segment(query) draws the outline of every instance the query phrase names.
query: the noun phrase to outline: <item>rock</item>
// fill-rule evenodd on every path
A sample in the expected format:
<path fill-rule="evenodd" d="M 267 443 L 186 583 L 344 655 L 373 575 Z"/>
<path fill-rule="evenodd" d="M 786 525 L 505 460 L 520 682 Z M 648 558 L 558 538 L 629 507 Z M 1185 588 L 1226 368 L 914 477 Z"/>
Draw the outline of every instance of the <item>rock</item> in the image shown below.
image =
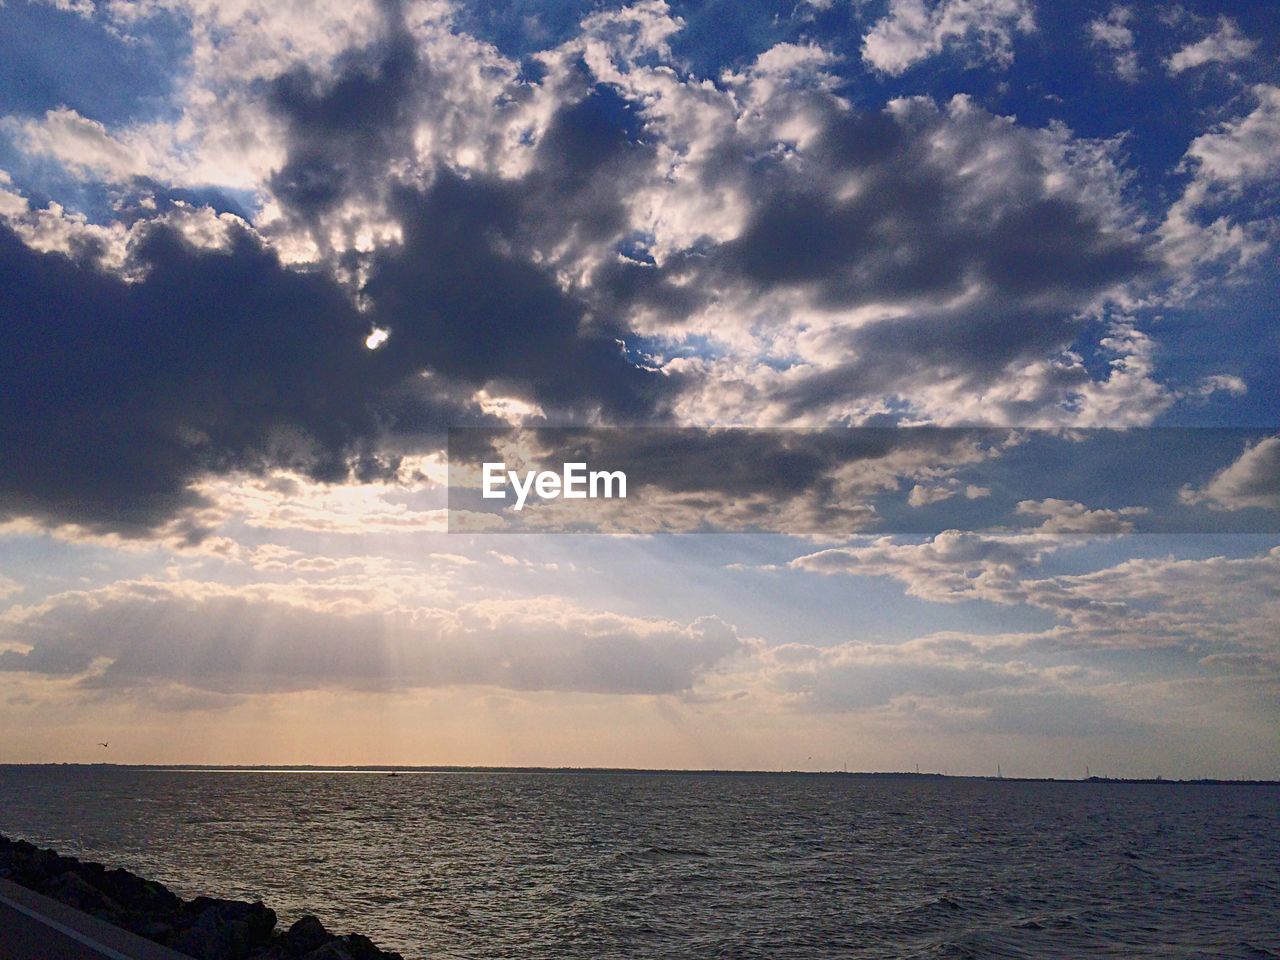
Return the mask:
<path fill-rule="evenodd" d="M 329 933 L 317 917 L 310 915 L 304 915 L 291 926 L 284 936 L 285 941 L 289 949 L 297 951 L 297 955 L 303 955 L 308 954 L 334 939 L 334 935 Z"/>
<path fill-rule="evenodd" d="M 44 886 L 44 892 L 49 896 L 77 909 L 104 919 L 115 919 L 122 913 L 120 905 L 73 872 L 63 872 Z"/>
<path fill-rule="evenodd" d="M 134 925 L 129 925 L 132 931 L 140 936 L 158 943 L 165 944 L 170 943 L 174 935 L 174 930 L 172 926 L 160 920 L 144 920 Z"/>
<path fill-rule="evenodd" d="M 335 939 L 314 951 L 304 955 L 304 960 L 357 960 L 354 956 L 347 950 L 339 940 Z"/>
<path fill-rule="evenodd" d="M 215 929 L 234 923 L 241 923 L 246 927 L 250 940 L 265 940 L 269 938 L 277 922 L 276 914 L 259 901 L 252 903 L 203 897 L 198 897 L 185 906 L 183 912 L 192 918 L 193 925 Z"/>
<path fill-rule="evenodd" d="M 63 858 L 51 850 L 34 849 L 27 859 L 29 869 L 41 880 L 51 879 L 65 872 L 70 869 L 74 861 L 63 862 Z"/>
<path fill-rule="evenodd" d="M 175 949 L 189 953 L 201 960 L 244 960 L 262 951 L 269 943 L 276 921 L 276 914 L 262 904 L 203 897 L 199 897 L 184 906 L 180 914 L 185 927 L 170 943 Z"/>
<path fill-rule="evenodd" d="M 188 953 L 199 960 L 246 960 L 254 953 L 247 925 L 238 920 L 218 926 L 193 926 L 178 936 L 174 942 L 174 949 Z"/>
<path fill-rule="evenodd" d="M 340 938 L 348 952 L 354 960 L 404 960 L 398 953 L 380 950 L 371 940 L 361 934 L 350 934 Z"/>
<path fill-rule="evenodd" d="M 0 875 L 199 960 L 402 960 L 399 954 L 380 950 L 366 937 L 356 934 L 335 937 L 315 916 L 303 916 L 285 932 L 276 931 L 277 915 L 262 903 L 200 897 L 185 902 L 161 884 L 143 879 L 123 869 L 111 869 L 0 836 Z"/>
<path fill-rule="evenodd" d="M 169 945 L 175 950 L 188 955 L 199 960 L 219 960 L 214 953 L 215 948 L 213 931 L 205 928 L 191 927 L 177 934 Z"/>
<path fill-rule="evenodd" d="M 128 910 L 152 913 L 172 912 L 181 909 L 182 900 L 161 884 L 151 881 L 144 880 L 123 869 L 114 869 L 105 872 L 95 885 L 105 893 Z"/>

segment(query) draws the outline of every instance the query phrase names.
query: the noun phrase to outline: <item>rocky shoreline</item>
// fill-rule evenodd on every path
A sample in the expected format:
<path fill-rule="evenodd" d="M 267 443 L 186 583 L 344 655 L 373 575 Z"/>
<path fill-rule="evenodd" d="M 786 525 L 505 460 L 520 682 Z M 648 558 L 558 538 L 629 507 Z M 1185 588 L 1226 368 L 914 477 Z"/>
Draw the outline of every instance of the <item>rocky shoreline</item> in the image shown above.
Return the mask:
<path fill-rule="evenodd" d="M 359 934 L 333 935 L 315 916 L 304 916 L 286 930 L 277 929 L 277 914 L 263 904 L 203 897 L 185 901 L 158 882 L 146 880 L 122 869 L 111 869 L 0 835 L 0 876 L 18 884 L 198 960 L 403 960 L 400 954 L 379 949 L 371 940 Z"/>

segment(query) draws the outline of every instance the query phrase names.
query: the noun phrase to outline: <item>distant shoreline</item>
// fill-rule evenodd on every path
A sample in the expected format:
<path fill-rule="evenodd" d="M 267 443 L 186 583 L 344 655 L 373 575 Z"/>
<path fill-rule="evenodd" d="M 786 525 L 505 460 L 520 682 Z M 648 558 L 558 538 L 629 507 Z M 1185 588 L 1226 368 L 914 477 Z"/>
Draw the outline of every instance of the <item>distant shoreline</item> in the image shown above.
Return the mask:
<path fill-rule="evenodd" d="M 1188 779 L 1112 777 L 1064 778 L 975 775 L 904 771 L 831 771 L 668 768 L 645 768 L 427 765 L 421 766 L 369 765 L 298 765 L 276 764 L 254 765 L 214 764 L 134 764 L 66 762 L 0 763 L 0 769 L 23 768 L 73 768 L 206 773 L 292 773 L 373 775 L 454 774 L 507 774 L 530 775 L 742 777 L 800 777 L 882 781 L 899 780 L 931 782 L 942 781 L 1079 784 L 1118 784 L 1176 786 L 1280 786 L 1280 780 L 1201 778 Z"/>

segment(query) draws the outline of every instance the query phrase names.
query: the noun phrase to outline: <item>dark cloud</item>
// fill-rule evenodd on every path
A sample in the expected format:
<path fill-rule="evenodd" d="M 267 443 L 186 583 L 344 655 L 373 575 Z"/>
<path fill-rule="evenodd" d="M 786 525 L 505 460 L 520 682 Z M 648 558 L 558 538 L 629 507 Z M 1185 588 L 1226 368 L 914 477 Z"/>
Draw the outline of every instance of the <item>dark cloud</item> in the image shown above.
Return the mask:
<path fill-rule="evenodd" d="M 393 448 L 457 422 L 483 422 L 465 401 L 473 389 L 488 385 L 570 412 L 600 407 L 620 418 L 651 408 L 662 378 L 631 365 L 608 329 L 591 329 L 579 304 L 557 288 L 545 270 L 496 249 L 494 233 L 513 217 L 502 190 L 442 174 L 430 191 L 402 195 L 407 242 L 379 257 L 368 291 L 375 304 L 369 316 L 357 312 L 345 290 L 326 275 L 288 269 L 246 229 L 232 228 L 227 250 L 197 249 L 171 227 L 154 225 L 132 251 L 131 268 L 146 275 L 131 284 L 83 260 L 30 250 L 10 229 L 0 227 L 0 313 L 6 316 L 0 372 L 0 513 L 139 534 L 196 502 L 187 485 L 201 473 L 288 467 L 325 481 L 374 478 L 396 466 L 382 445 L 390 437 Z M 374 320 L 394 330 L 392 340 L 375 352 L 361 342 Z M 429 399 L 415 374 L 425 369 L 441 375 Z"/>
<path fill-rule="evenodd" d="M 403 241 L 368 256 L 347 253 L 342 266 L 361 265 L 368 279 L 361 292 L 372 304 L 371 318 L 394 333 L 393 361 L 405 371 L 427 368 L 476 387 L 488 385 L 547 407 L 549 415 L 600 410 L 621 421 L 652 416 L 658 393 L 671 387 L 625 360 L 618 341 L 627 333 L 617 314 L 565 293 L 545 258 L 546 250 L 606 246 L 627 231 L 624 183 L 653 160 L 637 107 L 608 85 L 591 83 L 581 63 L 564 82 L 563 98 L 534 147 L 530 171 L 515 180 L 474 172 L 459 173 L 442 166 L 430 172 L 428 183 L 408 182 L 394 164 L 414 155 L 414 124 L 424 105 L 448 93 L 449 77 L 438 77 L 418 53 L 395 4 L 384 7 L 383 34 L 376 42 L 339 60 L 333 79 L 300 66 L 270 84 L 270 103 L 288 123 L 286 163 L 271 178 L 272 193 L 296 219 L 316 226 L 344 200 L 371 201 L 402 229 Z M 509 95 L 517 99 L 528 91 L 516 86 Z"/>
<path fill-rule="evenodd" d="M 288 159 L 271 183 L 278 199 L 300 218 L 316 222 L 340 201 L 380 192 L 380 208 L 401 227 L 403 240 L 362 259 L 368 279 L 361 291 L 371 304 L 370 320 L 393 331 L 387 360 L 406 375 L 424 368 L 472 386 L 517 395 L 547 408 L 549 416 L 602 411 L 617 420 L 641 419 L 652 415 L 660 392 L 670 385 L 626 360 L 618 341 L 627 333 L 614 314 L 591 311 L 587 302 L 565 292 L 539 254 L 560 244 L 591 245 L 608 242 L 627 228 L 621 183 L 629 170 L 652 160 L 636 109 L 609 86 L 588 84 L 580 70 L 537 144 L 530 172 L 515 180 L 438 168 L 426 186 L 404 182 L 389 170 L 393 158 L 413 155 L 409 110 L 414 96 L 431 98 L 441 84 L 415 53 L 412 40 L 393 12 L 388 14 L 385 39 L 341 62 L 337 78 L 326 84 L 301 67 L 272 84 L 272 103 L 289 120 Z"/>
<path fill-rule="evenodd" d="M 411 155 L 413 131 L 410 112 L 413 93 L 429 85 L 429 76 L 402 21 L 397 4 L 383 4 L 382 36 L 368 47 L 349 51 L 336 63 L 336 78 L 328 81 L 301 63 L 270 82 L 267 95 L 268 103 L 287 122 L 287 162 L 269 178 L 269 187 L 285 209 L 311 224 L 346 199 L 374 195 L 381 189 L 392 157 Z"/>
<path fill-rule="evenodd" d="M 324 481 L 368 480 L 395 467 L 395 451 L 451 423 L 484 421 L 467 400 L 476 389 L 526 398 L 556 417 L 579 418 L 601 412 L 619 422 L 651 416 L 672 380 L 638 368 L 622 352 L 623 329 L 559 287 L 550 268 L 532 261 L 533 236 L 552 229 L 591 241 L 622 227 L 622 206 L 612 180 L 637 147 L 635 117 L 616 95 L 596 89 L 555 115 L 528 177 L 516 183 L 439 171 L 428 187 L 393 186 L 383 201 L 402 226 L 403 241 L 367 259 L 366 314 L 328 272 L 289 270 L 250 230 L 232 228 L 228 250 L 196 249 L 171 226 L 151 224 L 131 251 L 130 271 L 145 278 L 131 284 L 92 265 L 98 250 L 86 242 L 74 257 L 36 252 L 0 226 L 1 306 L 7 318 L 0 369 L 0 446 L 19 453 L 0 462 L 0 516 L 22 515 L 139 535 L 197 501 L 187 485 L 202 473 L 289 466 Z M 385 166 L 406 135 L 401 104 L 424 78 L 404 31 L 390 28 L 386 39 L 347 61 L 328 87 L 300 68 L 274 82 L 270 96 L 290 120 L 290 153 L 272 185 L 294 217 L 318 223 L 337 202 L 388 181 Z M 392 330 L 392 340 L 375 352 L 361 343 L 373 323 Z M 428 387 L 416 376 L 425 370 L 435 375 Z"/>
<path fill-rule="evenodd" d="M 719 149 L 699 172 L 708 188 L 742 177 L 752 199 L 748 221 L 741 234 L 692 261 L 677 257 L 670 272 L 677 274 L 699 266 L 705 283 L 747 282 L 760 293 L 779 287 L 807 287 L 819 305 L 835 308 L 953 295 L 974 282 L 999 295 L 1040 298 L 1088 294 L 1149 269 L 1142 242 L 1114 233 L 1100 218 L 1115 211 L 1095 209 L 1086 199 L 1049 193 L 1051 160 L 1035 142 L 1034 132 L 1003 126 L 987 115 L 953 117 L 939 112 L 928 116 L 838 112 L 832 107 L 825 124 L 802 154 L 753 158 L 744 150 Z M 956 169 L 989 147 L 993 150 L 989 164 L 975 169 Z M 958 142 L 939 157 L 938 140 Z"/>
<path fill-rule="evenodd" d="M 628 261 L 604 263 L 595 276 L 601 297 L 626 307 L 642 307 L 679 328 L 692 311 L 727 297 L 748 302 L 781 292 L 799 296 L 807 308 L 835 316 L 869 306 L 890 307 L 888 317 L 817 333 L 821 321 L 810 321 L 824 354 L 811 375 L 793 377 L 780 395 L 794 418 L 842 400 L 912 394 L 917 387 L 945 381 L 959 392 L 977 392 L 1004 377 L 1010 363 L 1050 358 L 1073 345 L 1085 326 L 1080 317 L 1104 292 L 1123 282 L 1154 279 L 1157 271 L 1148 240 L 1115 224 L 1116 209 L 1100 206 L 1096 196 L 1052 187 L 1079 175 L 1037 131 L 1020 129 L 973 108 L 946 111 L 916 104 L 873 114 L 831 111 L 810 145 L 794 153 L 776 151 L 753 157 L 745 144 L 721 146 L 698 172 L 709 191 L 731 182 L 748 198 L 746 223 L 739 235 L 725 242 L 701 244 L 666 258 L 660 267 Z M 753 321 L 766 335 L 770 323 L 793 324 L 789 312 L 776 310 L 771 319 Z"/>
<path fill-rule="evenodd" d="M 610 242 L 628 230 L 623 185 L 653 162 L 653 147 L 645 142 L 643 124 L 636 106 L 608 85 L 598 84 L 589 87 L 579 101 L 571 101 L 558 109 L 536 146 L 534 170 L 521 185 L 523 223 L 557 241 L 570 232 L 578 242 Z"/>
<path fill-rule="evenodd" d="M 375 305 L 371 316 L 391 330 L 397 363 L 429 367 L 478 387 L 487 383 L 548 407 L 549 415 L 598 407 L 617 420 L 641 419 L 653 412 L 661 392 L 670 388 L 666 378 L 635 366 L 624 356 L 619 339 L 625 332 L 607 318 L 590 315 L 582 302 L 564 292 L 547 269 L 531 262 L 516 242 L 526 223 L 521 197 L 525 185 L 473 177 L 468 180 L 442 170 L 428 191 L 404 190 L 397 195 L 395 209 L 404 229 L 404 243 L 375 255 L 365 292 Z"/>
<path fill-rule="evenodd" d="M 778 394 L 794 415 L 828 404 L 859 397 L 910 394 L 921 382 L 950 382 L 961 391 L 977 391 L 998 380 L 1010 364 L 1018 360 L 1034 361 L 1069 347 L 1083 328 L 1084 321 L 1059 308 L 1045 308 L 997 299 L 963 309 L 924 308 L 910 315 L 875 322 L 830 336 L 830 350 L 840 358 L 834 365 L 800 377 Z M 1057 371 L 1065 386 L 1081 387 L 1085 375 L 1078 368 Z M 1030 397 L 1023 411 L 1007 411 L 1016 422 L 1019 412 L 1032 419 L 1040 412 L 1041 398 Z"/>
<path fill-rule="evenodd" d="M 169 227 L 155 226 L 134 251 L 134 266 L 147 272 L 144 280 L 130 284 L 81 260 L 33 251 L 8 229 L 0 226 L 0 311 L 6 318 L 0 367 L 0 512 L 138 533 L 194 501 L 186 486 L 192 476 L 207 470 L 258 469 L 270 462 L 286 463 L 323 478 L 345 475 L 348 460 L 371 456 L 376 421 L 367 401 L 377 362 L 359 343 L 365 325 L 336 285 L 321 277 L 287 270 L 245 230 L 233 230 L 229 250 L 196 250 Z"/>

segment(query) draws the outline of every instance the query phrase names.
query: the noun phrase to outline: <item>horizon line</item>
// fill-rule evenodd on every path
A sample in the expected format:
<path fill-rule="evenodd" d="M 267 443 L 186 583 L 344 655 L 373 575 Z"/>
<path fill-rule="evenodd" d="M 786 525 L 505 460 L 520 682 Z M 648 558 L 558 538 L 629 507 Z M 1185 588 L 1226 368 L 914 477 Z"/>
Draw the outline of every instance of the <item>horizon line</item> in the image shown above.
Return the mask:
<path fill-rule="evenodd" d="M 874 771 L 726 768 L 690 768 L 520 765 L 471 765 L 449 764 L 406 765 L 384 764 L 256 764 L 124 763 L 105 761 L 44 761 L 10 762 L 0 761 L 0 768 L 27 767 L 102 767 L 173 772 L 219 772 L 384 774 L 395 773 L 470 773 L 652 775 L 767 776 L 840 777 L 868 779 L 967 780 L 989 782 L 1064 783 L 1114 783 L 1176 785 L 1235 785 L 1280 786 L 1280 779 L 1199 777 L 1189 778 L 1114 776 L 1061 777 L 972 774 L 902 770 Z"/>

